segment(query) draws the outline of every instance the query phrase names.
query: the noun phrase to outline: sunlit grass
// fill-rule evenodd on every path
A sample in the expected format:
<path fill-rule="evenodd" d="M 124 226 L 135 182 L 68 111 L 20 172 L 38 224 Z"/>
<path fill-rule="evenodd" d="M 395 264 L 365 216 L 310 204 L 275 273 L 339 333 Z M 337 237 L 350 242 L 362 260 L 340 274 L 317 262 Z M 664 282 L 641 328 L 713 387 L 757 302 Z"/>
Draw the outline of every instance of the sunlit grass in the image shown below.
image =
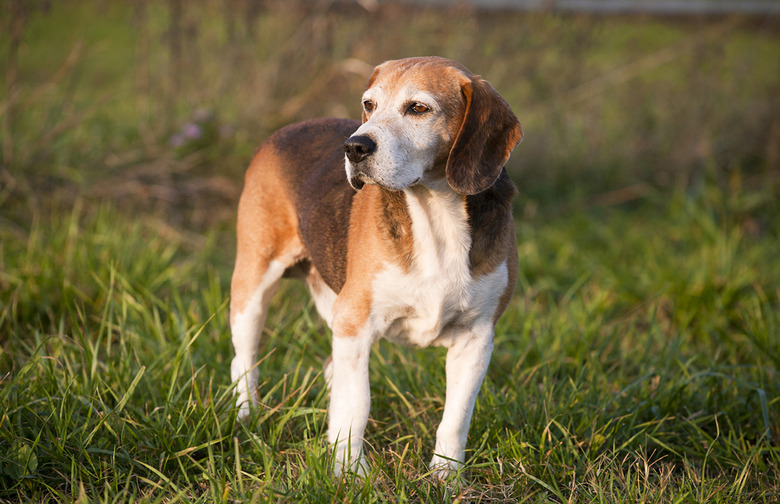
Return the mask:
<path fill-rule="evenodd" d="M 657 197 L 630 211 L 600 209 L 550 219 L 519 222 L 520 280 L 516 297 L 498 326 L 496 352 L 480 396 L 470 434 L 467 475 L 460 489 L 438 485 L 425 475 L 443 402 L 443 351 L 435 349 L 415 351 L 381 343 L 371 359 L 373 402 L 367 440 L 373 470 L 365 481 L 332 480 L 325 437 L 327 396 L 319 370 L 329 351 L 328 334 L 298 284 L 289 284 L 274 302 L 261 355 L 262 408 L 246 423 L 235 422 L 229 379 L 230 340 L 226 320 L 227 280 L 232 266 L 215 233 L 198 238 L 170 231 L 152 218 L 136 221 L 107 207 L 38 218 L 23 238 L 3 230 L 0 331 L 3 335 L 0 428 L 2 498 L 22 501 L 73 500 L 85 495 L 92 501 L 192 501 L 329 502 L 333 500 L 424 502 L 453 495 L 486 502 L 598 501 L 611 502 L 770 502 L 778 497 L 780 394 L 778 387 L 778 268 L 773 262 L 778 246 L 771 235 L 747 236 L 737 219 L 722 221 L 703 195 L 682 194 L 673 198 Z"/>

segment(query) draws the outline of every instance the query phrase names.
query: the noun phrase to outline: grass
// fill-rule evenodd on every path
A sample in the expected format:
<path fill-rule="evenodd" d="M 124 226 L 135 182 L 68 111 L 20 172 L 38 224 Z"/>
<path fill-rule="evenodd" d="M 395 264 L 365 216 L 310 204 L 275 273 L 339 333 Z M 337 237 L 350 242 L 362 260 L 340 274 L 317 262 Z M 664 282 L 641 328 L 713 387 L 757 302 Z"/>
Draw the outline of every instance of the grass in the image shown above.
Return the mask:
<path fill-rule="evenodd" d="M 777 136 L 780 46 L 773 19 L 728 17 L 696 18 L 596 17 L 427 10 L 404 11 L 389 3 L 375 12 L 284 3 L 256 12 L 252 2 L 193 2 L 177 17 L 171 3 L 52 2 L 49 9 L 14 0 L 1 10 L 0 65 L 6 78 L 0 109 L 0 502 L 524 502 L 771 503 L 780 500 L 780 220 Z M 226 317 L 234 247 L 233 222 L 242 172 L 260 139 L 287 122 L 322 115 L 355 116 L 368 67 L 386 58 L 429 53 L 449 56 L 485 75 L 511 102 L 528 135 L 508 166 L 521 192 L 515 206 L 520 264 L 517 293 L 496 331 L 496 350 L 476 407 L 462 486 L 437 484 L 426 475 L 445 390 L 442 350 L 409 350 L 380 342 L 371 355 L 372 408 L 367 441 L 372 471 L 364 481 L 329 476 L 330 455 L 325 439 L 327 397 L 320 367 L 329 350 L 329 335 L 300 284 L 286 283 L 273 303 L 261 353 L 263 407 L 247 422 L 236 422 L 229 376 L 232 351 Z M 180 144 L 174 141 L 188 122 L 201 127 L 202 136 Z M 12 5 L 22 6 L 27 17 L 9 16 Z"/>
<path fill-rule="evenodd" d="M 229 381 L 230 346 L 225 307 L 230 264 L 218 232 L 195 236 L 175 232 L 154 219 L 137 221 L 108 207 L 78 207 L 69 215 L 40 216 L 24 238 L 2 231 L 2 361 L 0 444 L 3 448 L 0 498 L 12 501 L 177 502 L 290 502 L 373 501 L 424 502 L 448 498 L 495 502 L 774 502 L 780 495 L 780 477 L 779 282 L 776 235 L 748 236 L 742 206 L 717 210 L 709 199 L 728 200 L 708 186 L 699 194 L 655 195 L 633 210 L 592 209 L 554 218 L 520 219 L 518 227 L 521 268 L 518 293 L 498 327 L 496 352 L 477 406 L 470 435 L 467 483 L 456 491 L 428 480 L 425 469 L 444 402 L 443 352 L 433 349 L 414 351 L 380 343 L 371 358 L 373 402 L 368 438 L 372 471 L 365 482 L 328 478 L 329 453 L 324 440 L 327 395 L 320 373 L 322 359 L 329 354 L 327 333 L 300 286 L 289 283 L 274 302 L 262 353 L 263 407 L 248 423 L 236 422 Z"/>

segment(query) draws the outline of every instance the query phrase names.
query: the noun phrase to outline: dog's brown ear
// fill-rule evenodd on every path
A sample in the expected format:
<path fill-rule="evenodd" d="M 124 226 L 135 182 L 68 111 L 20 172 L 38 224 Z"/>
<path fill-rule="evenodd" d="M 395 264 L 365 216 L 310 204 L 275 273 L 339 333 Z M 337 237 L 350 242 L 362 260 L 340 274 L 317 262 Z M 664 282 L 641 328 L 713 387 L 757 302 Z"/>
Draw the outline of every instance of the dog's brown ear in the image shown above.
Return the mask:
<path fill-rule="evenodd" d="M 477 75 L 462 82 L 461 90 L 466 102 L 466 108 L 462 124 L 449 154 L 446 169 L 446 177 L 449 184 L 458 194 L 469 195 L 476 194 L 490 187 L 498 177 L 512 150 L 521 140 L 523 135 L 520 123 L 508 104 L 490 84 Z"/>

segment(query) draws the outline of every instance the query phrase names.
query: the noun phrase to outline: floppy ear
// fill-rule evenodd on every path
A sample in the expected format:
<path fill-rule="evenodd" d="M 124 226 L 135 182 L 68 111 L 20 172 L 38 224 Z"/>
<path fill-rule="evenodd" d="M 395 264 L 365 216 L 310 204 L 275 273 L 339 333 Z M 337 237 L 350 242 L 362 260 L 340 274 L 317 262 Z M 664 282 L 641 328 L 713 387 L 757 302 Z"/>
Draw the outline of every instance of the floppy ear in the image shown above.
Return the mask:
<path fill-rule="evenodd" d="M 471 195 L 481 192 L 491 186 L 498 177 L 512 150 L 521 140 L 523 136 L 521 125 L 508 104 L 490 84 L 478 76 L 474 76 L 462 83 L 461 90 L 466 102 L 466 108 L 462 124 L 450 151 L 446 167 L 446 177 L 449 184 L 458 194 Z"/>

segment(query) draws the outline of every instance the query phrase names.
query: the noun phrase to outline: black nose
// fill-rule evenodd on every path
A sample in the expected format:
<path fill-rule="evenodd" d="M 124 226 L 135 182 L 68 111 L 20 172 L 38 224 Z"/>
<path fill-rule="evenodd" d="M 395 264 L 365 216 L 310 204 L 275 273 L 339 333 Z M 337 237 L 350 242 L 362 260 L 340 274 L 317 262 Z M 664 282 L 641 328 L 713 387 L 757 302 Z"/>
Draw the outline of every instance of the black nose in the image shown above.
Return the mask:
<path fill-rule="evenodd" d="M 376 144 L 370 137 L 363 135 L 358 135 L 350 138 L 344 143 L 344 150 L 346 155 L 350 162 L 357 164 L 375 152 L 377 148 Z"/>

